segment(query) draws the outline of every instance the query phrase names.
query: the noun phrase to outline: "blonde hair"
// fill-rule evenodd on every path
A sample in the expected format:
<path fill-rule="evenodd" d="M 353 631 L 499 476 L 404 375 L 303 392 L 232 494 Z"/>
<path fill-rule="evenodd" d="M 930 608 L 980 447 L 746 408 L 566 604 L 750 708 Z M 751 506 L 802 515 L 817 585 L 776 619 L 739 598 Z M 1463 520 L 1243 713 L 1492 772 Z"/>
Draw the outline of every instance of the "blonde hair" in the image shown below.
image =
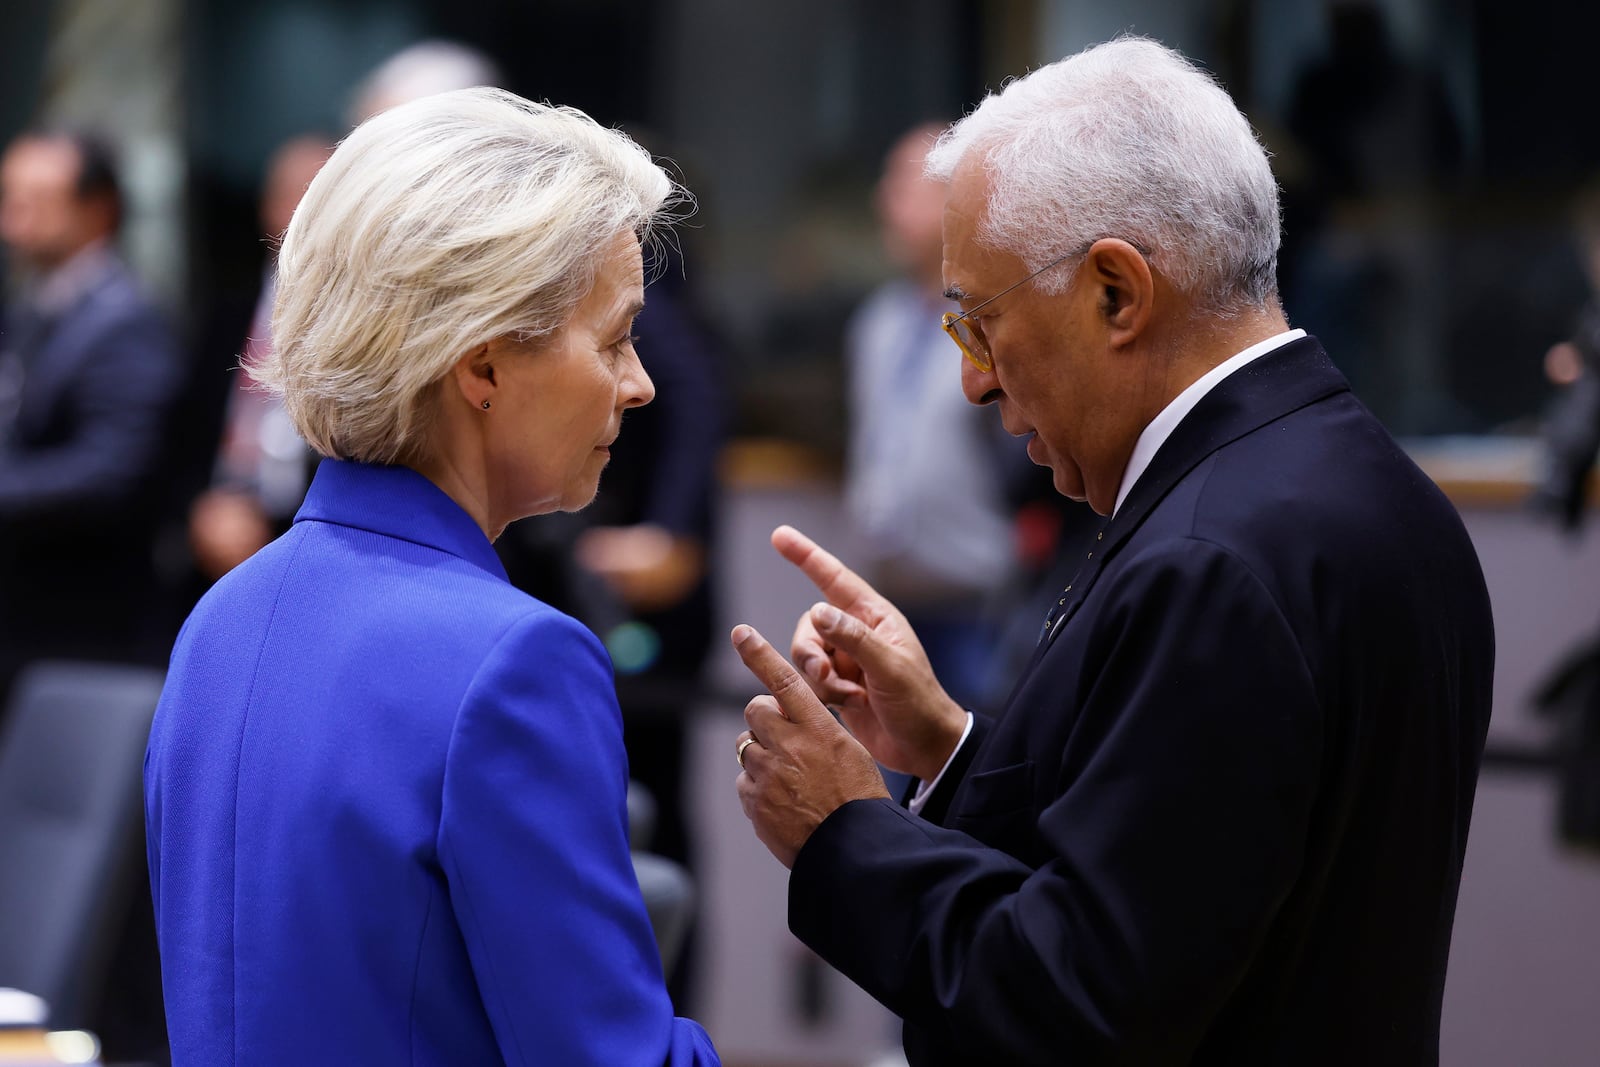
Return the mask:
<path fill-rule="evenodd" d="M 286 409 L 306 442 L 325 456 L 377 463 L 413 462 L 425 449 L 433 387 L 463 353 L 498 336 L 546 337 L 562 327 L 593 286 L 597 261 L 621 233 L 648 237 L 688 200 L 644 150 L 620 132 L 603 128 L 577 109 L 532 103 L 499 89 L 475 88 L 438 94 L 385 110 L 353 131 L 312 181 L 287 230 L 279 256 L 271 351 L 247 369 L 260 385 L 282 396 Z"/>

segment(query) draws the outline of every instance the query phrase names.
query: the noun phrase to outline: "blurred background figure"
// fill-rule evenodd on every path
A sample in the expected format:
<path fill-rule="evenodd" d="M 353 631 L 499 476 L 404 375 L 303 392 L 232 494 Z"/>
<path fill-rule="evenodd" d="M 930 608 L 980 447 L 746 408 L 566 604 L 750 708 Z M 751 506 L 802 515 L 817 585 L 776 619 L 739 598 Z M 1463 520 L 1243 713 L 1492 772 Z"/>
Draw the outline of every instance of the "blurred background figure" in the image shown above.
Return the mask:
<path fill-rule="evenodd" d="M 472 47 L 449 40 L 429 39 L 412 44 L 390 56 L 363 78 L 352 93 L 348 116 L 350 125 L 355 126 L 384 110 L 422 97 L 462 88 L 497 85 L 504 80 L 498 66 L 485 54 Z"/>
<path fill-rule="evenodd" d="M 1544 376 L 1559 390 L 1546 411 L 1543 429 L 1542 475 L 1533 499 L 1537 507 L 1557 514 L 1567 530 L 1579 528 L 1588 496 L 1588 483 L 1600 446 L 1600 182 L 1585 188 L 1577 198 L 1574 214 L 1574 231 L 1580 262 L 1589 285 L 1589 295 L 1578 312 L 1568 336 L 1549 347 L 1543 359 Z"/>
<path fill-rule="evenodd" d="M 1327 344 L 1357 395 L 1396 433 L 1438 433 L 1465 418 L 1451 391 L 1440 343 L 1445 298 L 1439 285 L 1441 252 L 1434 222 L 1442 196 L 1460 177 L 1465 156 L 1461 126 L 1441 73 L 1424 57 L 1402 51 L 1394 40 L 1388 5 L 1374 0 L 1330 0 L 1325 4 L 1326 50 L 1298 72 L 1288 102 L 1286 126 L 1305 160 L 1289 185 L 1283 260 L 1287 268 L 1282 298 L 1294 319 Z"/>
<path fill-rule="evenodd" d="M 1554 518 L 1571 538 L 1581 534 L 1592 493 L 1592 480 L 1600 445 L 1600 184 L 1592 183 L 1577 195 L 1574 213 L 1574 235 L 1580 261 L 1589 284 L 1589 295 L 1577 314 L 1568 336 L 1550 347 L 1542 359 L 1545 376 L 1558 390 L 1545 411 L 1541 438 L 1540 475 L 1530 501 L 1536 510 Z M 1600 848 L 1600 636 L 1592 630 L 1573 643 L 1542 680 L 1533 700 L 1555 726 L 1554 741 L 1558 772 L 1556 833 L 1563 842 L 1588 849 Z"/>
<path fill-rule="evenodd" d="M 315 458 L 297 434 L 279 399 L 257 389 L 246 371 L 239 367 L 232 371 L 223 428 L 211 487 L 196 499 L 189 515 L 189 543 L 197 567 L 206 582 L 214 581 L 288 528 L 308 486 Z M 276 289 L 276 249 L 307 186 L 334 149 L 331 143 L 318 135 L 301 135 L 281 145 L 270 159 L 261 195 L 260 220 L 268 251 L 262 282 L 242 352 L 247 363 L 265 358 L 271 346 L 271 308 Z"/>
<path fill-rule="evenodd" d="M 890 149 L 874 195 L 884 248 L 901 275 L 874 290 L 851 318 L 846 338 L 849 428 L 844 494 L 847 513 L 860 540 L 856 569 L 905 612 L 942 683 L 955 699 L 970 706 L 985 698 L 997 634 L 996 609 L 1013 576 L 1015 551 L 1005 483 L 1007 465 L 1027 464 L 1020 445 L 1005 434 L 996 408 L 972 406 L 962 394 L 959 369 L 940 319 L 951 303 L 943 297 L 941 231 L 946 184 L 923 177 L 924 158 L 943 126 L 928 123 L 909 130 Z"/>
<path fill-rule="evenodd" d="M 183 367 L 174 338 L 118 254 L 116 243 L 123 215 L 121 184 L 109 145 L 83 132 L 50 129 L 23 133 L 0 158 L 0 234 L 12 267 L 0 336 L 0 718 L 16 674 L 29 662 L 46 659 L 161 663 L 170 639 L 166 593 L 155 556 L 163 518 L 167 421 Z M 110 937 L 107 988 L 95 1024 L 109 1049 L 138 1056 L 164 1049 L 160 986 L 147 891 L 143 904 L 133 904 Z"/>
<path fill-rule="evenodd" d="M 47 130 L 26 133 L 11 143 L 0 162 L 0 239 L 8 251 L 11 270 L 0 343 L 0 690 L 7 690 L 20 665 L 44 657 L 137 661 L 161 656 L 162 637 L 151 624 L 164 616 L 153 548 L 159 520 L 162 444 L 168 407 L 181 367 L 173 337 L 118 255 L 116 241 L 124 207 L 111 149 L 94 137 L 75 132 Z"/>

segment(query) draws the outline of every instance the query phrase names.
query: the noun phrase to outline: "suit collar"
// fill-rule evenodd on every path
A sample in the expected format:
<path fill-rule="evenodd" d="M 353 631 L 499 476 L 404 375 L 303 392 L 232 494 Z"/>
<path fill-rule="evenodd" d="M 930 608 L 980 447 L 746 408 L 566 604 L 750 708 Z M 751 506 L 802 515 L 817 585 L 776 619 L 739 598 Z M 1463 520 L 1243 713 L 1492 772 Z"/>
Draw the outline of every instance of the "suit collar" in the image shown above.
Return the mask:
<path fill-rule="evenodd" d="M 1205 395 L 1171 433 L 1095 541 L 1087 559 L 1061 597 L 1060 610 L 1040 644 L 1041 653 L 1076 610 L 1104 565 L 1178 482 L 1218 449 L 1307 405 L 1350 389 L 1315 337 L 1306 336 L 1258 358 L 1224 379 Z"/>
<path fill-rule="evenodd" d="M 504 580 L 508 580 L 502 563 L 481 528 L 456 502 L 421 474 L 402 466 L 382 466 L 327 459 L 321 462 L 294 522 L 322 521 L 364 530 L 435 548 L 463 559 Z"/>
<path fill-rule="evenodd" d="M 1303 337 L 1242 367 L 1218 383 L 1172 431 L 1113 517 L 1106 523 L 1104 552 L 1111 554 L 1180 480 L 1216 450 L 1298 409 L 1351 388 L 1315 337 Z"/>

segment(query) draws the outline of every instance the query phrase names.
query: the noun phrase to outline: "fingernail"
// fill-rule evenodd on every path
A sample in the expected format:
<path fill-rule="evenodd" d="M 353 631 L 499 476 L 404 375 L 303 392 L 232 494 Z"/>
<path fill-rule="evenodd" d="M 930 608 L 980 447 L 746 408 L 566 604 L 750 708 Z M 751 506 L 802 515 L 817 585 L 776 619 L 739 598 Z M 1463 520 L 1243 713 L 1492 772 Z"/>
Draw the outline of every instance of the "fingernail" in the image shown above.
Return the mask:
<path fill-rule="evenodd" d="M 732 644 L 736 647 L 742 645 L 754 632 L 752 627 L 744 624 L 740 624 L 733 629 L 731 635 Z"/>
<path fill-rule="evenodd" d="M 818 657 L 810 656 L 812 657 L 802 657 L 796 661 L 797 665 L 802 672 L 806 675 L 814 678 L 819 677 L 820 661 Z"/>
<path fill-rule="evenodd" d="M 831 605 L 820 605 L 813 609 L 812 617 L 814 622 L 820 627 L 831 630 L 839 625 L 841 618 L 839 610 Z"/>

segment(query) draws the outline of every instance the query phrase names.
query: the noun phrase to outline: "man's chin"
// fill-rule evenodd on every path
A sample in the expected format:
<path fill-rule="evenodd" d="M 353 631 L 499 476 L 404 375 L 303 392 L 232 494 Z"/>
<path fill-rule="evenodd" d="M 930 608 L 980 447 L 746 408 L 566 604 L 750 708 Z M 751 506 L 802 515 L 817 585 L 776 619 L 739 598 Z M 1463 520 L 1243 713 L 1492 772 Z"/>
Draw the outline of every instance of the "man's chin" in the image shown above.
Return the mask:
<path fill-rule="evenodd" d="M 1065 470 L 1055 464 L 1051 464 L 1053 475 L 1053 484 L 1057 492 L 1068 499 L 1078 502 L 1086 502 L 1089 497 L 1082 477 L 1075 469 Z"/>

